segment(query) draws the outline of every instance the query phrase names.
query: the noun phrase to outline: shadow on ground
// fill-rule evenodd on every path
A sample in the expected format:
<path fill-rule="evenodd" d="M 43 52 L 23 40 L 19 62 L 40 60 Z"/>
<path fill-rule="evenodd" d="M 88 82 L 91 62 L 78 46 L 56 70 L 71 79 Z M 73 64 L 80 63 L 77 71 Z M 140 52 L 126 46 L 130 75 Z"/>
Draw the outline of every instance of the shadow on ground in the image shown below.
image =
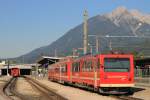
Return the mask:
<path fill-rule="evenodd" d="M 135 87 L 131 89 L 133 89 L 133 92 L 138 92 L 146 90 L 143 88 L 139 88 Z"/>

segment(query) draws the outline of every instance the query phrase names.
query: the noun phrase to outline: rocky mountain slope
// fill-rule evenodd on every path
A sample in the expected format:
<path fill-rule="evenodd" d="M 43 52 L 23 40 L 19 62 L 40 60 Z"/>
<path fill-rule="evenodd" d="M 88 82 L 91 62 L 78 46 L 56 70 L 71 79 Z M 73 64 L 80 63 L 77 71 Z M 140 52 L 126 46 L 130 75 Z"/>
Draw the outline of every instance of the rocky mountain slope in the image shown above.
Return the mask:
<path fill-rule="evenodd" d="M 111 12 L 103 15 L 98 15 L 93 17 L 88 20 L 88 34 L 104 36 L 137 36 L 137 38 L 112 38 L 100 37 L 99 40 L 100 46 L 99 48 L 100 52 L 108 52 L 110 49 L 110 42 L 113 50 L 120 50 L 124 52 L 138 52 L 142 54 L 150 54 L 149 52 L 150 48 L 150 39 L 147 37 L 150 36 L 150 15 L 148 14 L 144 14 L 136 10 L 132 10 L 130 11 L 123 7 L 118 7 L 118 8 Z M 23 58 L 26 63 L 31 63 L 35 62 L 38 57 L 42 55 L 46 55 L 53 56 L 56 48 L 58 55 L 62 56 L 71 54 L 73 48 L 81 48 L 82 46 L 83 28 L 82 24 L 81 24 L 70 30 L 64 35 L 57 40 L 50 44 L 50 45 L 38 48 L 30 52 L 29 53 L 16 58 L 15 59 L 19 61 L 19 60 Z M 93 37 L 89 37 L 89 44 L 95 45 L 95 38 Z M 95 48 L 93 46 L 93 52 L 95 52 Z"/>

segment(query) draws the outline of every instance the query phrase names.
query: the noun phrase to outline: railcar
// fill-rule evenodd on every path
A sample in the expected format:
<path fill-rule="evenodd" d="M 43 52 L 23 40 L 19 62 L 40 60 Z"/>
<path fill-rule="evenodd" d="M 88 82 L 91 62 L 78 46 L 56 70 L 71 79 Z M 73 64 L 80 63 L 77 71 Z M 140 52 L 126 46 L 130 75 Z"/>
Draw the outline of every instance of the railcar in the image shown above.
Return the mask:
<path fill-rule="evenodd" d="M 87 86 L 93 86 L 94 81 L 94 77 L 95 73 L 94 72 L 96 69 L 93 68 L 96 66 L 96 58 L 94 56 L 88 55 L 83 57 L 82 57 L 74 60 L 72 63 L 72 69 L 71 67 L 72 71 L 72 81 L 70 82 L 76 83 Z"/>
<path fill-rule="evenodd" d="M 20 69 L 18 68 L 11 68 L 11 76 L 16 77 L 18 77 L 20 74 Z"/>
<path fill-rule="evenodd" d="M 121 94 L 128 93 L 132 94 L 133 93 L 132 88 L 134 85 L 134 64 L 133 55 L 121 54 L 108 54 L 106 55 L 99 55 L 95 58 L 97 58 L 100 65 L 99 64 L 99 69 L 100 69 L 98 73 L 99 73 L 99 80 L 97 80 L 98 86 L 94 86 L 97 87 L 100 93 L 107 93 L 116 94 L 120 93 Z"/>
<path fill-rule="evenodd" d="M 134 69 L 133 56 L 129 54 L 98 54 L 100 55 L 92 56 L 91 55 L 80 57 L 82 58 L 72 59 L 74 60 L 61 61 L 50 66 L 49 69 L 49 79 L 64 83 L 72 84 L 83 87 L 90 88 L 101 93 L 116 94 L 132 93 L 132 91 L 131 90 L 134 85 Z"/>
<path fill-rule="evenodd" d="M 71 73 L 71 66 L 72 62 L 70 58 L 66 58 L 68 59 L 64 59 L 64 60 L 57 63 L 53 64 L 49 66 L 48 74 L 49 78 L 48 76 L 49 80 L 56 81 L 62 83 L 68 83 L 70 81 Z"/>

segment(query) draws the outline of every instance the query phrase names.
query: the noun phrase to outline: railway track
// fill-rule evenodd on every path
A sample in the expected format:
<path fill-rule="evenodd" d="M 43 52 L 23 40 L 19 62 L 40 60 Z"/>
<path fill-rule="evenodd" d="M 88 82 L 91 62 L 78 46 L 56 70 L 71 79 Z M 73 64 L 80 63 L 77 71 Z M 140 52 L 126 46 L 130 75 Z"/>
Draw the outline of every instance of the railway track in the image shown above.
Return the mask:
<path fill-rule="evenodd" d="M 45 86 L 41 84 L 35 80 L 32 79 L 28 77 L 24 77 L 31 85 L 40 91 L 40 92 L 43 96 L 42 100 L 67 100 L 67 99 L 58 94 L 53 91 L 55 90 L 51 90 Z"/>
<path fill-rule="evenodd" d="M 6 95 L 12 100 L 67 100 L 67 99 L 56 93 L 55 92 L 55 91 L 48 88 L 42 84 L 37 81 L 32 79 L 28 77 L 24 77 L 26 76 L 22 77 L 34 88 L 36 88 L 36 91 L 37 89 L 39 93 L 40 91 L 40 97 L 43 97 L 41 98 L 36 98 L 22 94 L 18 93 L 15 89 L 17 80 L 19 79 L 15 77 L 14 77 L 6 84 L 3 90 Z M 111 95 L 112 98 L 115 98 L 119 100 L 144 100 L 142 99 L 129 96 L 113 96 Z"/>
<path fill-rule="evenodd" d="M 33 88 L 37 91 L 34 92 L 38 92 L 41 94 L 37 97 L 33 96 L 34 95 L 28 95 L 22 94 L 17 91 L 16 92 L 15 86 L 16 88 L 16 83 L 19 78 L 13 77 L 13 79 L 12 77 L 8 83 L 7 83 L 3 89 L 3 91 L 7 97 L 8 96 L 11 100 L 67 100 L 67 99 L 54 92 L 54 90 L 51 90 L 42 84 L 41 84 L 36 81 L 32 79 L 27 77 L 23 77 L 31 86 Z"/>
<path fill-rule="evenodd" d="M 12 78 L 11 78 L 9 82 L 4 86 L 3 91 L 7 97 L 8 96 L 11 100 L 21 100 L 19 97 L 18 93 L 15 91 L 15 86 L 17 79 L 18 78 L 14 77 Z"/>

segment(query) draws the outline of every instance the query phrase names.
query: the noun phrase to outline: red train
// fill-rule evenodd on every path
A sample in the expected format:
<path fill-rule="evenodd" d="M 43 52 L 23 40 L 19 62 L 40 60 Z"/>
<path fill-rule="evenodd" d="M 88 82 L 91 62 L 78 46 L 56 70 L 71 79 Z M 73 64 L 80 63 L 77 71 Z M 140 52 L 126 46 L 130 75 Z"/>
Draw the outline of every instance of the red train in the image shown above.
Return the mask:
<path fill-rule="evenodd" d="M 100 93 L 118 94 L 133 93 L 132 90 L 133 85 L 134 87 L 134 66 L 133 55 L 127 54 L 98 54 L 100 55 L 92 56 L 85 56 L 80 58 L 74 59 L 67 59 L 54 64 L 49 66 L 49 72 L 48 76 L 50 80 L 59 82 L 63 83 L 72 84 L 78 86 L 89 88 L 99 92 Z"/>
<path fill-rule="evenodd" d="M 11 76 L 16 77 L 18 77 L 20 74 L 20 69 L 18 68 L 11 68 Z"/>

